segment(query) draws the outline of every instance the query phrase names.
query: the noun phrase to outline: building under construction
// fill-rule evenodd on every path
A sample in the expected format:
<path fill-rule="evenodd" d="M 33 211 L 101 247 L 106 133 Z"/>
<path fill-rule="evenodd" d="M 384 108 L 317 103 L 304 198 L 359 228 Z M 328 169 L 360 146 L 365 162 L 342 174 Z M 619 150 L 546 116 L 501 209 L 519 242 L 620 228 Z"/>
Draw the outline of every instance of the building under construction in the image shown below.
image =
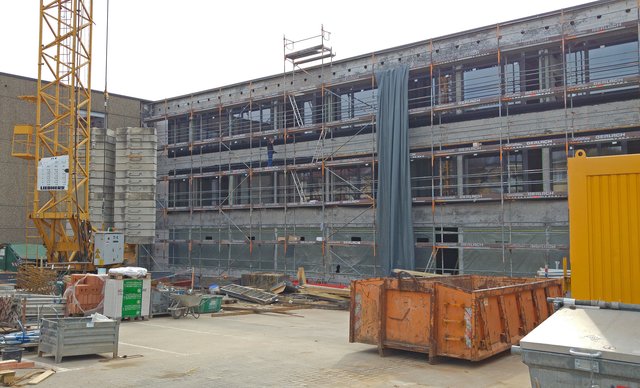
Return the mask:
<path fill-rule="evenodd" d="M 378 72 L 398 67 L 408 68 L 407 82 L 413 239 L 416 269 L 449 273 L 494 273 L 529 276 L 546 265 L 553 269 L 568 253 L 567 158 L 583 148 L 589 156 L 640 153 L 639 54 L 639 9 L 636 0 L 616 0 L 596 2 L 396 47 L 338 61 L 333 60 L 330 36 L 325 30 L 311 40 L 295 41 L 284 38 L 283 73 L 151 103 L 144 106 L 143 123 L 158 130 L 157 210 L 156 239 L 152 252 L 153 267 L 198 267 L 204 272 L 218 273 L 241 270 L 294 272 L 301 265 L 312 275 L 325 278 L 370 276 L 384 273 L 377 240 L 381 227 L 376 215 L 378 166 L 377 118 L 379 113 Z"/>

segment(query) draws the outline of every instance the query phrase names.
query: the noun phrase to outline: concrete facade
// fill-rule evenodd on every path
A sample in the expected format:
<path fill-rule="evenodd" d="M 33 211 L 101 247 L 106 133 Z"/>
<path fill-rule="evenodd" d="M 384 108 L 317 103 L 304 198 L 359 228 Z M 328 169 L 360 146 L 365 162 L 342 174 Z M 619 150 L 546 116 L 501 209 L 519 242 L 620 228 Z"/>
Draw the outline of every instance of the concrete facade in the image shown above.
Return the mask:
<path fill-rule="evenodd" d="M 0 165 L 2 169 L 0 176 L 0 186 L 4 188 L 0 201 L 0 242 L 25 242 L 25 230 L 28 213 L 25 194 L 28 190 L 32 190 L 27 184 L 27 171 L 28 161 L 11 156 L 12 139 L 14 126 L 18 124 L 35 124 L 36 105 L 20 100 L 18 96 L 35 96 L 37 91 L 37 80 L 30 78 L 8 74 L 0 73 Z M 108 124 L 110 128 L 139 126 L 143 100 L 114 94 L 109 94 L 109 105 Z M 104 96 L 102 92 L 94 91 L 92 97 L 92 111 L 96 122 L 104 122 Z"/>
<path fill-rule="evenodd" d="M 568 254 L 568 225 L 566 161 L 580 147 L 591 156 L 640 152 L 640 66 L 638 46 L 639 16 L 637 1 L 615 0 L 596 2 L 420 42 L 294 71 L 289 61 L 286 73 L 146 104 L 142 121 L 158 130 L 158 219 L 152 260 L 159 267 L 197 267 L 204 271 L 219 272 L 274 270 L 294 273 L 298 266 L 323 279 L 379 275 L 380 258 L 376 256 L 375 185 L 375 117 L 377 110 L 375 72 L 405 63 L 410 67 L 409 92 L 410 138 L 416 268 L 454 273 L 470 272 L 530 275 L 545 265 L 553 267 Z M 274 138 L 275 161 L 268 162 L 267 141 Z"/>

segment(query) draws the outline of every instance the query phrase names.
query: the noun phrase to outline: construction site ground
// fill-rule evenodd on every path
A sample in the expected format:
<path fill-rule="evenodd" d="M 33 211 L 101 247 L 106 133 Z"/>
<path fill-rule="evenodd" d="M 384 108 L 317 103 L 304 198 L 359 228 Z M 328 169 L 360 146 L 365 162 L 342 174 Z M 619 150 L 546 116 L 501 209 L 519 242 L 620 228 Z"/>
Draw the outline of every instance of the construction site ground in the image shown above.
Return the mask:
<path fill-rule="evenodd" d="M 120 327 L 119 354 L 122 359 L 112 359 L 110 354 L 90 356 L 65 357 L 61 364 L 55 364 L 52 357 L 37 357 L 34 353 L 24 355 L 23 359 L 35 361 L 37 367 L 56 369 L 57 373 L 40 383 L 40 387 L 82 386 L 141 387 L 145 386 L 162 387 L 191 386 L 252 387 L 256 386 L 329 387 L 345 386 L 387 387 L 428 386 L 520 387 L 529 386 L 528 370 L 517 355 L 503 354 L 478 363 L 445 358 L 438 364 L 430 365 L 425 354 L 388 350 L 386 357 L 379 357 L 376 346 L 348 343 L 349 312 L 343 311 L 303 309 L 278 313 L 220 316 L 213 317 L 209 314 L 202 314 L 199 319 L 187 318 L 156 317 L 150 320 L 122 322 Z"/>

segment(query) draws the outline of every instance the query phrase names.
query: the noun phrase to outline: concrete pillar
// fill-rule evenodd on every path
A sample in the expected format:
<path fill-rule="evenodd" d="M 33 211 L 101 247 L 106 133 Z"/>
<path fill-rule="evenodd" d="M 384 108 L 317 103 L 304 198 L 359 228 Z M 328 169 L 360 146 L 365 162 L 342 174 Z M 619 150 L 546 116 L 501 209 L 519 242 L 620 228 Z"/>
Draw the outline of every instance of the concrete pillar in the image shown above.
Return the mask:
<path fill-rule="evenodd" d="M 189 143 L 193 142 L 194 139 L 193 132 L 195 129 L 194 121 L 193 116 L 190 116 L 189 119 L 188 139 Z"/>
<path fill-rule="evenodd" d="M 456 88 L 455 92 L 456 96 L 455 101 L 459 102 L 464 100 L 463 87 L 463 75 L 462 66 L 461 65 L 457 66 L 456 65 L 455 74 L 455 88 Z M 462 111 L 457 109 L 457 113 L 461 113 Z"/>
<path fill-rule="evenodd" d="M 459 274 L 464 274 L 464 248 L 460 247 L 459 249 L 458 247 L 458 262 Z M 459 228 L 458 233 L 458 243 L 461 244 L 464 242 L 464 234 L 462 228 Z"/>
<path fill-rule="evenodd" d="M 543 191 L 548 192 L 552 191 L 551 172 L 551 151 L 548 147 L 542 149 L 542 169 Z"/>
<path fill-rule="evenodd" d="M 211 196 L 212 200 L 211 205 L 216 206 L 219 204 L 219 194 L 220 196 L 219 189 L 219 178 L 214 178 L 211 183 Z"/>
<path fill-rule="evenodd" d="M 325 201 L 333 201 L 333 190 L 332 183 L 333 179 L 332 175 L 327 168 L 326 170 L 325 168 L 325 188 L 324 197 Z"/>
<path fill-rule="evenodd" d="M 272 180 L 273 178 L 273 203 L 278 203 L 278 172 L 275 171 L 274 170 Z"/>
<path fill-rule="evenodd" d="M 234 190 L 236 185 L 235 182 L 235 176 L 231 175 L 229 175 L 229 181 L 228 190 L 229 194 L 228 195 L 228 199 L 229 205 L 231 205 L 235 204 L 235 190 Z"/>
<path fill-rule="evenodd" d="M 464 191 L 464 155 L 457 155 L 456 157 L 457 175 L 457 194 L 460 196 L 465 194 Z"/>

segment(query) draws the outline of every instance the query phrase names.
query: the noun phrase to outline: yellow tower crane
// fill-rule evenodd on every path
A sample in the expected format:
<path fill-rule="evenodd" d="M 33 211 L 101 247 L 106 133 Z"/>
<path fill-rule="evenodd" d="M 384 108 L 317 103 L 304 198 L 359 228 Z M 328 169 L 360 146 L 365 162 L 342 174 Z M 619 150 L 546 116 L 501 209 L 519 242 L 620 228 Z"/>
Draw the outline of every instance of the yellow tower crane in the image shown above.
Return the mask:
<path fill-rule="evenodd" d="M 40 0 L 40 29 L 37 95 L 22 97 L 36 104 L 36 125 L 19 125 L 14 128 L 12 156 L 29 160 L 30 183 L 34 187 L 29 192 L 29 216 L 46 248 L 48 263 L 61 264 L 65 267 L 72 265 L 75 269 L 88 269 L 92 262 L 91 235 L 92 230 L 89 220 L 89 185 L 91 109 L 91 69 L 93 16 L 93 0 Z"/>

